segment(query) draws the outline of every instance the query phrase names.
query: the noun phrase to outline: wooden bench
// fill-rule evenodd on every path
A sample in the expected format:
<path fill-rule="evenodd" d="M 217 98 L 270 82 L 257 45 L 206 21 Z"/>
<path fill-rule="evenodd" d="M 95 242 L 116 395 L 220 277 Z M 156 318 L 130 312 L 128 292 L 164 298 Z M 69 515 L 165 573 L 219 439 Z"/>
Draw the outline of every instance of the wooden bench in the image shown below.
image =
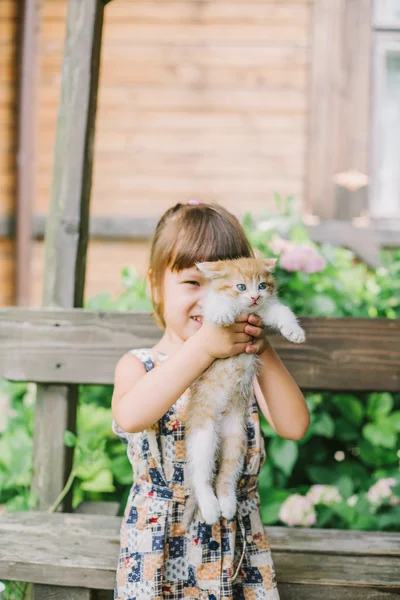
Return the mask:
<path fill-rule="evenodd" d="M 58 514 L 52 515 L 32 512 L 9 515 L 0 519 L 0 578 L 30 581 L 38 584 L 35 598 L 70 598 L 82 600 L 97 597 L 96 590 L 113 590 L 118 555 L 120 518 L 70 514 Z M 341 599 L 362 600 L 392 600 L 400 595 L 400 534 L 394 533 L 355 532 L 318 529 L 291 529 L 280 527 L 270 527 L 268 533 L 277 571 L 281 600 L 337 600 Z"/>
<path fill-rule="evenodd" d="M 80 310 L 48 310 L 8 308 L 0 310 L 0 375 L 11 380 L 25 380 L 51 384 L 53 391 L 61 384 L 108 384 L 112 382 L 114 364 L 128 348 L 152 346 L 160 334 L 149 315 L 130 313 L 98 313 Z M 0 518 L 0 579 L 18 579 L 34 583 L 36 597 L 87 599 L 98 595 L 96 590 L 112 590 L 118 558 L 120 518 L 110 516 L 33 512 L 4 515 Z M 346 531 L 268 527 L 267 531 L 272 548 L 282 600 L 311 600 L 323 597 L 327 600 L 361 600 L 392 598 L 400 593 L 400 533 Z M 308 343 L 297 347 L 278 336 L 271 335 L 270 340 L 303 390 L 380 390 L 399 391 L 400 322 L 387 320 L 302 318 L 301 322 L 308 335 Z M 47 469 L 55 469 L 60 462 L 52 456 L 47 456 Z"/>
<path fill-rule="evenodd" d="M 93 158 L 93 141 L 104 0 L 69 0 L 66 43 L 50 208 L 46 230 L 46 254 L 43 300 L 44 310 L 6 309 L 0 310 L 0 376 L 13 381 L 32 381 L 38 384 L 34 434 L 35 440 L 33 489 L 38 497 L 40 511 L 0 516 L 0 580 L 20 580 L 33 583 L 34 599 L 79 600 L 109 597 L 113 587 L 118 555 L 120 519 L 109 515 L 67 514 L 72 504 L 67 499 L 63 504 L 64 513 L 50 514 L 45 512 L 57 498 L 68 476 L 72 462 L 72 450 L 64 447 L 64 430 L 75 430 L 78 384 L 111 384 L 115 362 L 129 348 L 152 346 L 161 334 L 148 315 L 82 312 L 89 225 L 90 188 Z M 343 531 L 270 527 L 268 532 L 275 561 L 282 600 L 388 600 L 400 595 L 400 535 L 392 533 Z M 396 321 L 357 319 L 300 319 L 307 333 L 307 344 L 297 347 L 276 336 L 270 337 L 272 343 L 303 390 L 373 391 L 400 391 L 400 323 Z"/>

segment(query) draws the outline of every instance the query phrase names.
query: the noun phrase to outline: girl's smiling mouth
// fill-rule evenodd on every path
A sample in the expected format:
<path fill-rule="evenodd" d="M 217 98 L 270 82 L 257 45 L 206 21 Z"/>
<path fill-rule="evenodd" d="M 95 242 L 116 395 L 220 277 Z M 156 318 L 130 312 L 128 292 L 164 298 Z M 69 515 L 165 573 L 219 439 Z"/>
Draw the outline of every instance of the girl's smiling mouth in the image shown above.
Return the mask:
<path fill-rule="evenodd" d="M 201 316 L 191 316 L 190 318 L 200 325 L 202 325 L 203 321 L 203 317 Z"/>

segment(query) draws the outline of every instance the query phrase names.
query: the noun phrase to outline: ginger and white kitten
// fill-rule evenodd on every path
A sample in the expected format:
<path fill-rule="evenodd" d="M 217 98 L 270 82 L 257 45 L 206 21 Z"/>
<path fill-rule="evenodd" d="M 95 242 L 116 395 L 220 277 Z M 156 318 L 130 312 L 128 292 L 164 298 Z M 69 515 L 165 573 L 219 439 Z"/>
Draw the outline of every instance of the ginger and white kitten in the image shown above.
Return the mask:
<path fill-rule="evenodd" d="M 192 385 L 186 420 L 186 440 L 187 472 L 190 494 L 185 507 L 184 524 L 186 529 L 199 507 L 203 521 L 209 524 L 215 524 L 221 516 L 231 520 L 236 514 L 236 486 L 243 467 L 247 443 L 247 421 L 249 413 L 249 398 L 253 392 L 253 381 L 259 370 L 259 356 L 252 354 L 242 353 L 238 356 L 216 360 Z M 257 313 L 265 325 L 278 330 L 287 339 L 295 343 L 305 342 L 305 334 L 292 311 L 278 301 L 274 279 L 271 274 L 277 259 L 255 259 L 243 258 L 234 260 L 197 263 L 197 267 L 210 281 L 210 287 L 204 303 L 204 319 L 220 325 L 231 325 L 240 313 Z"/>

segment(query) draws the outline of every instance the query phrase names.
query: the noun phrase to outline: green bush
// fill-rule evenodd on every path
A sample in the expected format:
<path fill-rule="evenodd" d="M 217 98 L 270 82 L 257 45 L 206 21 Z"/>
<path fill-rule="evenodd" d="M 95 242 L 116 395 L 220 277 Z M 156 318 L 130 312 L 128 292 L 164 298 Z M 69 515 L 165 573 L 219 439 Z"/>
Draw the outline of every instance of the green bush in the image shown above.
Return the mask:
<path fill-rule="evenodd" d="M 263 521 L 267 524 L 292 524 L 349 529 L 394 530 L 400 527 L 400 480 L 399 476 L 400 394 L 376 393 L 347 394 L 320 392 L 305 394 L 311 417 L 311 425 L 305 437 L 298 442 L 279 438 L 262 417 L 261 422 L 268 455 L 260 477 Z M 325 244 L 316 245 L 311 242 L 291 198 L 284 201 L 278 197 L 279 215 L 267 215 L 255 224 L 248 214 L 243 222 L 249 239 L 260 255 L 271 257 L 283 237 L 309 257 L 314 253 L 325 266 L 316 272 L 301 270 L 290 271 L 278 264 L 276 274 L 280 298 L 299 315 L 339 317 L 400 318 L 400 249 L 381 251 L 382 266 L 375 270 L 368 268 L 350 250 Z M 74 506 L 85 500 L 119 500 L 123 509 L 132 480 L 132 470 L 126 456 L 126 448 L 112 433 L 110 403 L 112 389 L 108 386 L 81 386 L 78 419 L 78 437 L 66 433 L 66 444 L 75 446 L 75 467 Z M 26 387 L 6 384 L 2 393 L 9 394 L 12 412 L 7 428 L 0 436 L 0 502 L 9 510 L 28 509 L 35 501 L 29 494 L 33 417 L 33 408 L 26 395 Z M 128 310 L 147 311 L 151 309 L 144 282 L 132 269 L 124 268 L 122 275 L 125 292 L 115 300 L 108 294 L 97 295 L 86 304 L 93 310 Z M 18 443 L 18 452 L 12 451 Z"/>

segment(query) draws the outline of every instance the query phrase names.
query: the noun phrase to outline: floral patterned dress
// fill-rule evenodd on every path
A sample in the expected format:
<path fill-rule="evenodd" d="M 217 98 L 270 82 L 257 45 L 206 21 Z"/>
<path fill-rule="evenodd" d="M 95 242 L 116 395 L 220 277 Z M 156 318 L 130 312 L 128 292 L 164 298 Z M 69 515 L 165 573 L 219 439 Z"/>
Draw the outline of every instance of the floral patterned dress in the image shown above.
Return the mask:
<path fill-rule="evenodd" d="M 274 568 L 267 537 L 261 520 L 258 490 L 258 476 L 266 455 L 260 431 L 258 410 L 254 396 L 249 399 L 248 443 L 245 465 L 238 486 L 238 510 L 235 518 L 229 521 L 223 518 L 213 526 L 194 520 L 185 534 L 182 523 L 185 499 L 185 412 L 188 400 L 188 390 L 152 428 L 133 434 L 126 433 L 113 422 L 113 430 L 127 445 L 127 453 L 133 468 L 134 483 L 131 489 L 121 527 L 120 551 L 114 596 L 116 600 L 279 600 Z M 144 364 L 148 372 L 168 356 L 158 354 L 153 358 L 151 349 L 131 350 Z"/>

